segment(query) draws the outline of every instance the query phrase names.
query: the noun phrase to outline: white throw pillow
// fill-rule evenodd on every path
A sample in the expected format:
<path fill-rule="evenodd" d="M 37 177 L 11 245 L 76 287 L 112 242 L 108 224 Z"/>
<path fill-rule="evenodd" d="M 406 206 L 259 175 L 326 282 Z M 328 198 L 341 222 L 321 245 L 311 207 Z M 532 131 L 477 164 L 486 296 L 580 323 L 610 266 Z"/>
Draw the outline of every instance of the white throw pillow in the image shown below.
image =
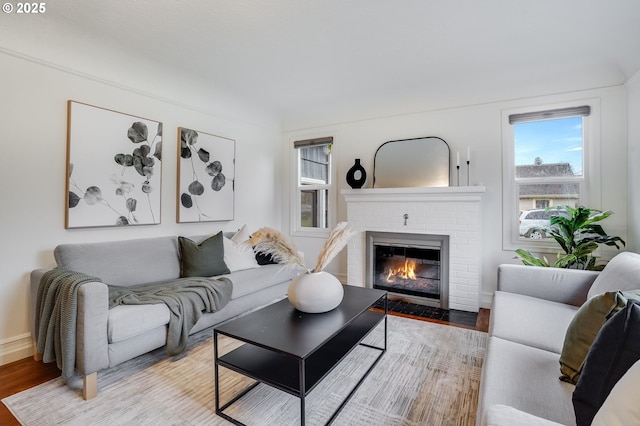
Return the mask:
<path fill-rule="evenodd" d="M 638 392 L 640 388 L 640 361 L 637 361 L 623 376 L 615 385 L 593 419 L 592 426 L 617 426 L 640 425 L 640 405 L 638 402 Z"/>
<path fill-rule="evenodd" d="M 249 234 L 245 224 L 241 229 L 234 234 L 231 238 L 224 238 L 224 261 L 231 272 L 259 267 L 252 247 L 248 244 Z"/>
<path fill-rule="evenodd" d="M 250 235 L 248 231 L 247 226 L 245 223 L 231 238 L 232 241 L 238 243 L 242 243 L 250 239 Z"/>

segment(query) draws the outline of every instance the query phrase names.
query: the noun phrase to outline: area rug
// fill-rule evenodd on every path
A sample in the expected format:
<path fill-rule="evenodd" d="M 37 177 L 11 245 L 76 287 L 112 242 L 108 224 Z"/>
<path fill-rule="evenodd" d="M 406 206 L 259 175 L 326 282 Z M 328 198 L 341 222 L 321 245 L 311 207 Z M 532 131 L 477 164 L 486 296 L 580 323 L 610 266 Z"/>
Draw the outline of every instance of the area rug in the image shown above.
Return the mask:
<path fill-rule="evenodd" d="M 1 400 L 23 425 L 226 425 L 230 423 L 215 414 L 214 377 L 212 331 L 206 330 L 191 337 L 187 353 L 177 358 L 167 359 L 162 348 L 98 374 L 99 395 L 94 399 L 85 402 L 81 396 L 81 380 L 56 379 Z M 335 420 L 333 425 L 448 425 L 474 425 L 481 368 L 486 348 L 487 334 L 477 331 L 394 316 L 388 316 L 388 350 Z M 311 425 L 324 424 L 368 368 L 379 352 L 365 347 L 357 347 L 307 397 L 306 422 Z M 224 412 L 249 425 L 276 425 L 299 424 L 299 399 L 264 385 L 260 385 Z M 221 402 L 227 401 L 252 381 L 221 367 Z M 366 338 L 367 343 L 382 345 L 384 327 L 380 325 Z M 237 341 L 223 337 L 218 345 L 222 354 L 239 345 Z"/>

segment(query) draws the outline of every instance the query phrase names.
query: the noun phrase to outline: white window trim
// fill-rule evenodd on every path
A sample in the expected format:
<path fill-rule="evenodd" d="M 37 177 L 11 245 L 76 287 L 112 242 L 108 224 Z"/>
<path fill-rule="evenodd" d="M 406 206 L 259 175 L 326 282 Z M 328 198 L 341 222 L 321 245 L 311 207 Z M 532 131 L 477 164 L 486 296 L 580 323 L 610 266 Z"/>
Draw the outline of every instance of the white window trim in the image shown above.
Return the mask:
<path fill-rule="evenodd" d="M 588 105 L 591 107 L 591 114 L 584 120 L 583 131 L 583 176 L 580 181 L 581 186 L 579 203 L 590 208 L 601 209 L 600 152 L 600 102 L 599 98 L 594 98 L 566 102 L 509 109 L 502 111 L 502 124 L 503 180 L 502 184 L 503 204 L 503 218 L 502 222 L 503 250 L 512 251 L 519 248 L 530 250 L 539 253 L 558 253 L 559 245 L 554 241 L 532 241 L 520 239 L 517 220 L 519 209 L 515 174 L 514 153 L 514 136 L 513 125 L 509 124 L 509 115 L 529 112 L 550 110 Z M 554 181 L 563 180 L 554 177 Z M 577 178 L 568 178 L 570 182 Z"/>
<path fill-rule="evenodd" d="M 330 133 L 325 133 L 321 134 L 293 138 L 289 141 L 290 151 L 290 171 L 291 175 L 290 196 L 290 232 L 292 236 L 299 237 L 306 237 L 327 238 L 331 229 L 335 226 L 336 220 L 336 204 L 337 200 L 336 179 L 336 161 L 335 157 L 336 137 Z M 312 190 L 317 189 L 328 189 L 328 221 L 327 228 L 320 228 L 302 227 L 300 223 L 301 217 L 301 188 L 298 182 L 299 171 L 298 150 L 294 148 L 294 142 L 299 140 L 319 138 L 333 136 L 330 170 L 330 184 L 314 185 L 305 185 L 304 189 Z"/>

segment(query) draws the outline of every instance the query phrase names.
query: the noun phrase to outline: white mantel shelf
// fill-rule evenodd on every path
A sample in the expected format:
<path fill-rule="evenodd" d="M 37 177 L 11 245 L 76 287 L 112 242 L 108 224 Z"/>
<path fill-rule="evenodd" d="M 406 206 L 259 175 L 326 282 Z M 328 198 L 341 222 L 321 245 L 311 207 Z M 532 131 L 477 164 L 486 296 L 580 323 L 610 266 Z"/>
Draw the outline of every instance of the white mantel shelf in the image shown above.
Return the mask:
<path fill-rule="evenodd" d="M 353 189 L 343 189 L 341 192 L 346 202 L 391 202 L 434 201 L 480 201 L 482 195 L 486 190 L 484 186 L 452 186 L 448 187 L 419 187 L 397 188 L 375 188 Z"/>

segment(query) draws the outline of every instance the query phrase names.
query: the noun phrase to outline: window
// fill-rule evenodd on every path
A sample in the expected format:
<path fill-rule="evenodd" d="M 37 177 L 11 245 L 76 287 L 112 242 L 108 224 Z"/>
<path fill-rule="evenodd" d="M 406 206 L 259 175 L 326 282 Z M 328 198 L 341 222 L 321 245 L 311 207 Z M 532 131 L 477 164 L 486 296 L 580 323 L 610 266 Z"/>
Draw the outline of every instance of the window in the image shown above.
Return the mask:
<path fill-rule="evenodd" d="M 332 136 L 312 139 L 295 141 L 294 146 L 296 154 L 297 166 L 295 205 L 293 209 L 294 219 L 291 224 L 295 224 L 293 231 L 299 233 L 321 234 L 325 235 L 330 226 L 331 200 L 333 199 L 332 158 L 331 154 L 333 141 Z"/>
<path fill-rule="evenodd" d="M 544 250 L 556 247 L 554 242 L 544 231 L 550 224 L 550 216 L 544 209 L 567 205 L 574 207 L 586 203 L 589 196 L 589 152 L 593 150 L 592 125 L 593 117 L 591 105 L 577 104 L 565 107 L 503 113 L 503 151 L 504 155 L 503 192 L 504 207 L 503 238 L 505 249 L 525 247 Z"/>
<path fill-rule="evenodd" d="M 550 201 L 549 199 L 543 199 L 545 200 L 540 199 L 536 199 L 535 202 L 535 208 L 538 209 L 545 209 L 551 206 Z"/>

